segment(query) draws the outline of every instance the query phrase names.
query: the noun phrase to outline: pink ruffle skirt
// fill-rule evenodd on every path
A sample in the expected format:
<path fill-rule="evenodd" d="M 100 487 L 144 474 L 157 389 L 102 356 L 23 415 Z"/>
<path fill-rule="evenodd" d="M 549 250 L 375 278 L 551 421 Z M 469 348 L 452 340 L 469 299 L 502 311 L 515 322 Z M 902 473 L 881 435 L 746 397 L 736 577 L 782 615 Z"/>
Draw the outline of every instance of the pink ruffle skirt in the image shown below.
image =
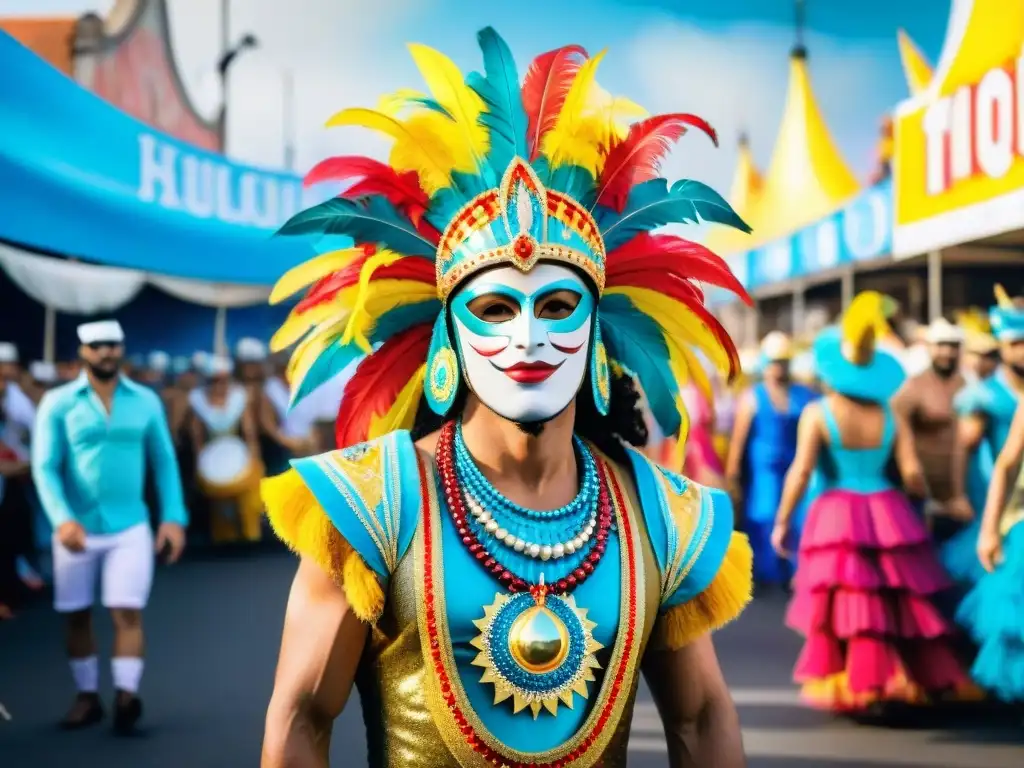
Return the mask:
<path fill-rule="evenodd" d="M 807 638 L 794 672 L 794 679 L 803 684 L 803 698 L 811 705 L 835 711 L 858 711 L 885 700 L 923 703 L 940 693 L 959 689 L 967 679 L 951 645 L 952 628 L 932 603 L 932 596 L 951 585 L 934 552 L 925 525 L 902 494 L 896 490 L 865 494 L 831 489 L 820 496 L 810 508 L 802 536 L 793 597 L 786 615 L 786 624 Z"/>

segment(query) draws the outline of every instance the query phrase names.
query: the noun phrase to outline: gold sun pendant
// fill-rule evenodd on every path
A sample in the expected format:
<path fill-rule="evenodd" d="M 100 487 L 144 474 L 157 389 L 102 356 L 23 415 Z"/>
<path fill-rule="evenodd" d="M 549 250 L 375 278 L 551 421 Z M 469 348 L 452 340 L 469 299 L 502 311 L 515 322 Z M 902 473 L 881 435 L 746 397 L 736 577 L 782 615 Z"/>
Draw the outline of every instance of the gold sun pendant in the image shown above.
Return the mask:
<path fill-rule="evenodd" d="M 543 708 L 555 716 L 560 702 L 571 709 L 576 694 L 588 699 L 588 683 L 596 681 L 593 670 L 601 668 L 594 654 L 604 646 L 593 638 L 594 623 L 586 618 L 587 611 L 578 607 L 573 597 L 548 595 L 542 581 L 535 593 L 498 594 L 494 602 L 485 608 L 484 617 L 473 622 L 481 633 L 470 643 L 480 651 L 472 664 L 485 669 L 479 682 L 493 684 L 495 688 L 494 705 L 512 698 L 514 714 L 529 709 L 535 720 Z"/>

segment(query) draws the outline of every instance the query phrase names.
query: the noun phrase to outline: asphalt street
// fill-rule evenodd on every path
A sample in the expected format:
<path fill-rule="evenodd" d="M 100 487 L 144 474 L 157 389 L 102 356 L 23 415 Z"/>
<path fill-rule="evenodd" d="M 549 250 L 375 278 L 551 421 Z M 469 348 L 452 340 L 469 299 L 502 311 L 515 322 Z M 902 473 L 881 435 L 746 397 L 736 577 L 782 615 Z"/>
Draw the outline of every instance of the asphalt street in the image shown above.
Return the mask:
<path fill-rule="evenodd" d="M 4 768 L 63 768 L 70 766 L 121 768 L 250 768 L 258 767 L 264 710 L 270 692 L 283 611 L 295 561 L 285 552 L 259 551 L 212 556 L 200 554 L 172 568 L 160 569 L 147 617 L 148 660 L 142 693 L 146 706 L 144 728 L 136 738 L 116 739 L 105 724 L 81 733 L 60 733 L 54 724 L 70 701 L 73 692 L 62 653 L 59 618 L 44 604 L 33 605 L 14 621 L 0 624 L 0 766 Z M 740 713 L 751 768 L 1021 768 L 1024 764 L 1024 727 L 1010 718 L 988 714 L 952 722 L 932 721 L 899 728 L 858 725 L 801 708 L 788 676 L 800 641 L 782 626 L 783 598 L 767 596 L 757 599 L 741 620 L 716 636 L 718 649 Z M 634 718 L 630 768 L 653 768 L 667 765 L 662 729 L 648 694 L 643 690 Z M 336 723 L 332 745 L 332 767 L 366 768 L 362 719 L 354 701 Z M 109 628 L 101 620 L 103 646 L 109 646 Z M 110 699 L 109 676 L 104 667 L 105 698 Z"/>

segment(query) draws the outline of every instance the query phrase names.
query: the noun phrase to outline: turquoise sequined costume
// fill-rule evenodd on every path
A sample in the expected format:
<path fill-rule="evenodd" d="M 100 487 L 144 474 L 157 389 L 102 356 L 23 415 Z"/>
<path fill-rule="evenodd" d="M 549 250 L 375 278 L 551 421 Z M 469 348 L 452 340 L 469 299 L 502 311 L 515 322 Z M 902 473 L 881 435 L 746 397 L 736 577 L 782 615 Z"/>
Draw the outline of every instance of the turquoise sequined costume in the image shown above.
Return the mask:
<path fill-rule="evenodd" d="M 379 110 L 347 109 L 332 118 L 330 125 L 360 125 L 381 131 L 395 141 L 388 165 L 367 158 L 335 157 L 314 168 L 308 180 L 354 180 L 342 195 L 296 215 L 280 231 L 294 237 L 348 236 L 354 247 L 322 254 L 282 277 L 272 301 L 308 289 L 272 342 L 276 350 L 295 344 L 288 376 L 295 402 L 354 361 L 359 363 L 345 391 L 335 433 L 340 450 L 293 461 L 291 470 L 264 483 L 263 496 L 275 532 L 295 550 L 316 563 L 344 589 L 352 613 L 372 627 L 356 674 L 373 768 L 624 767 L 632 706 L 645 651 L 678 649 L 739 614 L 751 593 L 751 553 L 745 537 L 733 531 L 731 505 L 723 493 L 698 486 L 616 443 L 615 458 L 582 439 L 574 444 L 581 488 L 574 501 L 554 511 L 527 511 L 501 496 L 477 468 L 461 437 L 461 406 L 470 391 L 491 415 L 521 422 L 487 397 L 498 390 L 513 397 L 553 393 L 491 361 L 508 349 L 557 349 L 561 362 L 518 359 L 530 371 L 579 371 L 579 377 L 561 391 L 611 422 L 615 384 L 631 377 L 641 388 L 664 435 L 685 433 L 680 383 L 711 387 L 693 352 L 700 349 L 730 379 L 739 365 L 734 344 L 706 308 L 695 276 L 744 294 L 723 261 L 700 245 L 655 230 L 671 222 L 707 220 L 748 229 L 719 195 L 697 181 L 666 182 L 656 168 L 667 147 L 691 127 L 715 135 L 701 119 L 683 113 L 627 122 L 637 105 L 607 95 L 595 83 L 597 57 L 571 45 L 537 57 L 520 86 L 512 51 L 492 28 L 478 34 L 484 67 L 465 77 L 447 57 L 423 45 L 409 46 L 431 94 L 402 91 L 382 100 Z M 471 309 L 477 276 L 491 280 L 475 299 L 502 296 L 512 320 L 489 320 Z M 443 422 L 432 453 L 416 446 L 410 433 L 418 414 L 431 412 Z M 544 292 L 577 296 L 561 318 L 541 317 Z M 498 377 L 489 393 L 471 371 Z M 561 276 L 527 289 L 522 285 L 551 272 Z"/>

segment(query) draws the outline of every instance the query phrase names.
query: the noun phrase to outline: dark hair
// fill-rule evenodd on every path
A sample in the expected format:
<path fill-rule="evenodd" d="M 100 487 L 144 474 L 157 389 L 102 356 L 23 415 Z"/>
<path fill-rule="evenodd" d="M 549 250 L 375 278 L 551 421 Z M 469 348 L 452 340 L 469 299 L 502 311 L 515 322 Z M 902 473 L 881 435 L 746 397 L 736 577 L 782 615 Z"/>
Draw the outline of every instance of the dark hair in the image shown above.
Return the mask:
<path fill-rule="evenodd" d="M 621 463 L 628 461 L 622 442 L 638 447 L 646 445 L 648 438 L 648 430 L 640 404 L 640 394 L 632 378 L 628 375 L 612 373 L 610 381 L 611 402 L 608 415 L 602 416 L 597 410 L 593 397 L 589 375 L 585 380 L 576 401 L 575 431 L 581 437 L 589 441 L 610 458 Z M 435 414 L 427 403 L 425 397 L 421 398 L 412 432 L 412 440 L 417 440 L 439 429 L 446 419 Z M 463 384 L 450 411 L 453 415 L 461 413 L 465 405 L 468 390 Z"/>

